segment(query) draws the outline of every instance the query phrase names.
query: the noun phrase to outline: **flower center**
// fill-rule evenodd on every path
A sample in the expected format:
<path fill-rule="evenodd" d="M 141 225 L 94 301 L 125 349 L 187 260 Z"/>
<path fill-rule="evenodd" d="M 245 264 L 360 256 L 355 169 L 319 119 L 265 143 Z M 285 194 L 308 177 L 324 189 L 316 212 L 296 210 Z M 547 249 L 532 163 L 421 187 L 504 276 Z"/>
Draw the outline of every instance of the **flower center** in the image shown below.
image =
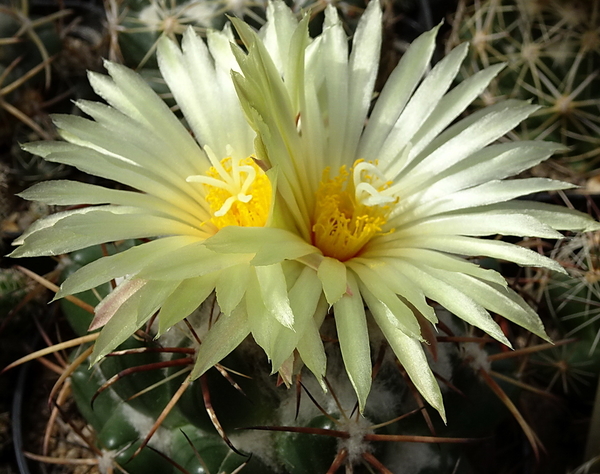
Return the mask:
<path fill-rule="evenodd" d="M 313 244 L 321 250 L 324 255 L 344 261 L 356 256 L 367 242 L 376 235 L 381 233 L 391 209 L 390 205 L 398 200 L 385 192 L 390 184 L 373 164 L 358 159 L 349 172 L 345 165 L 340 168 L 338 177 L 330 178 L 330 168 L 325 169 L 321 183 L 316 195 L 316 204 L 313 217 Z"/>
<path fill-rule="evenodd" d="M 189 176 L 187 182 L 199 182 L 203 184 L 206 192 L 206 200 L 210 207 L 212 216 L 211 221 L 218 229 L 228 226 L 259 227 L 264 226 L 268 218 L 271 205 L 272 193 L 272 187 L 269 179 L 265 172 L 256 164 L 252 157 L 242 159 L 237 162 L 230 157 L 220 160 L 211 160 L 214 165 L 203 175 Z"/>

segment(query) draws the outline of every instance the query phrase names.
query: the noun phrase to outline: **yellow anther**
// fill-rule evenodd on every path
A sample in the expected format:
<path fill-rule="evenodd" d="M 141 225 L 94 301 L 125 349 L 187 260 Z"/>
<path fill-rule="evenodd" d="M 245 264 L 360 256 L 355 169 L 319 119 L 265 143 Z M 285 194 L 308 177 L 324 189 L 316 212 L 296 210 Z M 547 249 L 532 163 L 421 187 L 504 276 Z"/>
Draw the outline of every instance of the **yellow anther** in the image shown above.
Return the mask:
<path fill-rule="evenodd" d="M 390 211 L 389 203 L 395 202 L 395 199 L 382 193 L 390 184 L 382 181 L 383 176 L 372 172 L 375 167 L 359 159 L 349 172 L 343 165 L 337 177 L 330 179 L 330 168 L 325 169 L 316 197 L 316 204 L 313 217 L 313 244 L 321 250 L 324 255 L 344 261 L 356 256 L 368 241 L 376 235 L 382 233 L 382 229 L 386 222 Z"/>
<path fill-rule="evenodd" d="M 206 200 L 210 207 L 212 216 L 211 221 L 218 229 L 228 226 L 261 227 L 266 224 L 271 206 L 272 190 L 270 180 L 263 170 L 256 164 L 252 157 L 245 158 L 236 163 L 229 157 L 223 159 L 208 170 L 205 175 L 187 177 L 187 181 L 203 183 L 206 193 Z"/>

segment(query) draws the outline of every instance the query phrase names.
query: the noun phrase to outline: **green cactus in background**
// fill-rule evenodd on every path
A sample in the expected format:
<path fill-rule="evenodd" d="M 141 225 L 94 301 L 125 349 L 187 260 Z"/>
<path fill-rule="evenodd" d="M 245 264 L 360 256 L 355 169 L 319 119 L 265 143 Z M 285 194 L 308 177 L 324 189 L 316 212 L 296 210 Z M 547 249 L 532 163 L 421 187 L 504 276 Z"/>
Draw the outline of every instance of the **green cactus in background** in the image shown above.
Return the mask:
<path fill-rule="evenodd" d="M 557 326 L 566 337 L 573 337 L 578 340 L 571 346 L 571 352 L 566 355 L 575 383 L 577 379 L 577 366 L 586 373 L 598 373 L 600 368 L 600 247 L 599 234 L 595 232 L 575 236 L 559 244 L 552 253 L 553 257 L 564 263 L 569 275 L 550 274 L 544 289 L 545 303 L 551 316 L 555 319 Z"/>
<path fill-rule="evenodd" d="M 481 99 L 481 106 L 507 99 L 529 99 L 544 107 L 514 131 L 512 137 L 518 139 L 535 139 L 559 142 L 570 148 L 566 156 L 549 162 L 553 169 L 546 170 L 545 174 L 565 176 L 571 179 L 581 177 L 576 173 L 592 173 L 600 160 L 600 120 L 598 116 L 600 84 L 600 5 L 596 2 L 575 2 L 568 0 L 460 0 L 454 20 L 452 33 L 447 45 L 448 50 L 460 42 L 467 41 L 471 42 L 470 59 L 464 63 L 462 74 L 466 77 L 491 64 L 506 63 L 506 67 L 492 83 Z"/>
<path fill-rule="evenodd" d="M 109 0 L 107 14 L 107 28 L 110 41 L 109 58 L 137 68 L 157 68 L 155 54 L 158 38 L 164 35 L 174 39 L 182 34 L 190 26 L 198 33 L 205 34 L 208 29 L 222 29 L 225 23 L 227 14 L 252 18 L 260 24 L 265 21 L 254 10 L 260 11 L 264 15 L 265 4 L 244 1 L 238 2 L 205 1 L 193 0 L 184 1 L 170 0 L 134 0 L 130 1 Z"/>

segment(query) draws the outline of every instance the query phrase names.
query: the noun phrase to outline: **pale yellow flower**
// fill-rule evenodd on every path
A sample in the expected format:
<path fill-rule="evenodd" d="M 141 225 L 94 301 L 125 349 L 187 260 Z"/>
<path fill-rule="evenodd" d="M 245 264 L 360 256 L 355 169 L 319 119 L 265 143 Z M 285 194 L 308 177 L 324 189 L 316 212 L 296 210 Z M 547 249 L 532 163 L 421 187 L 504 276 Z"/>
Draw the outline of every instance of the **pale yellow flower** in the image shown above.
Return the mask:
<path fill-rule="evenodd" d="M 164 37 L 159 43 L 158 58 L 161 72 L 183 114 L 189 131 L 138 74 L 120 65 L 106 62 L 109 77 L 90 72 L 91 87 L 109 104 L 79 100 L 77 106 L 92 119 L 75 116 L 54 116 L 54 121 L 64 141 L 26 144 L 25 149 L 53 162 L 71 165 L 85 172 L 123 185 L 116 189 L 66 180 L 39 183 L 20 195 L 24 198 L 64 206 L 89 206 L 60 212 L 34 223 L 15 243 L 18 247 L 11 257 L 58 255 L 97 244 L 126 239 L 149 239 L 139 245 L 89 264 L 70 276 L 62 285 L 57 298 L 90 289 L 113 279 L 125 279 L 98 305 L 90 330 L 104 326 L 91 357 L 95 361 L 114 349 L 158 312 L 159 335 L 190 314 L 214 291 L 222 313 L 198 350 L 197 374 L 218 362 L 254 330 L 252 319 L 260 311 L 260 325 L 270 332 L 293 327 L 294 312 L 302 313 L 303 301 L 287 287 L 282 262 L 289 259 L 285 272 L 303 268 L 292 259 L 312 252 L 311 246 L 286 234 L 284 243 L 275 228 L 271 240 L 255 237 L 255 231 L 277 221 L 274 199 L 277 181 L 255 161 L 254 132 L 246 122 L 229 73 L 239 68 L 231 51 L 232 34 L 228 26 L 223 32 L 210 32 L 207 44 L 190 29 L 184 36 L 182 48 Z M 228 245 L 228 235 L 242 236 L 244 243 L 236 254 L 209 250 L 204 244 L 215 236 L 214 248 Z M 274 369 L 278 370 L 294 349 L 293 345 Z M 262 330 L 257 329 L 256 339 L 263 342 Z"/>
<path fill-rule="evenodd" d="M 499 234 L 523 237 L 562 238 L 558 230 L 587 231 L 600 228 L 589 216 L 557 206 L 513 199 L 533 193 L 571 188 L 571 184 L 540 178 L 504 180 L 548 158 L 560 145 L 541 142 L 495 142 L 538 108 L 519 100 L 498 103 L 458 120 L 467 107 L 484 89 L 503 66 L 490 67 L 451 88 L 468 48 L 466 44 L 456 48 L 430 70 L 437 28 L 420 36 L 404 55 L 370 111 L 381 46 L 382 13 L 378 1 L 370 1 L 349 47 L 346 35 L 334 8 L 328 6 L 322 35 L 310 40 L 306 20 L 276 30 L 277 52 L 242 22 L 234 22 L 248 50 L 235 50 L 242 72 L 233 75 L 246 114 L 260 138 L 259 158 L 271 166 L 278 179 L 277 199 L 288 215 L 292 232 L 314 247 L 313 254 L 299 258 L 311 272 L 303 284 L 322 287 L 322 294 L 311 293 L 314 302 L 323 296 L 333 309 L 341 351 L 348 374 L 363 409 L 371 386 L 371 355 L 367 319 L 373 318 L 421 394 L 444 416 L 441 395 L 422 348 L 421 324 L 437 324 L 436 315 L 428 300 L 436 302 L 506 345 L 511 345 L 489 312 L 497 313 L 546 339 L 541 319 L 496 271 L 485 269 L 465 257 L 488 256 L 528 266 L 540 266 L 563 272 L 557 263 L 525 248 L 487 237 Z M 297 345 L 301 358 L 319 378 L 325 373 L 321 342 L 313 340 L 311 346 L 304 341 Z"/>

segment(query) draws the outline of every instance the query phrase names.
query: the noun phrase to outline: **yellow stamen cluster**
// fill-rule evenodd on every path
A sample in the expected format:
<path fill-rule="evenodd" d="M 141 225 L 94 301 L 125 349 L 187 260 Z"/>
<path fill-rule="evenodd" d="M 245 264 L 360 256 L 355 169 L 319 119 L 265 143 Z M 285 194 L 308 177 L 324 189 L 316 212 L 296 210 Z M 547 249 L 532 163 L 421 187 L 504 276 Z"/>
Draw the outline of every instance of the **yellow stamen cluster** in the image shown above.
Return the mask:
<path fill-rule="evenodd" d="M 266 224 L 271 206 L 272 194 L 272 188 L 269 178 L 265 173 L 255 162 L 252 157 L 245 158 L 236 163 L 229 157 L 223 159 L 208 170 L 204 176 L 189 176 L 188 181 L 202 182 L 206 192 L 206 200 L 209 205 L 212 216 L 211 221 L 218 229 L 228 226 L 261 227 Z"/>
<path fill-rule="evenodd" d="M 376 235 L 381 233 L 390 212 L 390 206 L 386 204 L 380 205 L 367 205 L 357 198 L 357 185 L 351 177 L 357 178 L 357 174 L 364 175 L 359 179 L 371 187 L 378 179 L 361 170 L 364 166 L 362 161 L 357 161 L 349 172 L 345 166 L 340 167 L 339 176 L 330 179 L 330 168 L 326 169 L 316 195 L 316 203 L 313 218 L 313 244 L 321 250 L 324 255 L 344 261 L 356 256 L 368 241 Z M 379 193 L 388 187 L 390 183 L 384 183 L 372 188 Z"/>

